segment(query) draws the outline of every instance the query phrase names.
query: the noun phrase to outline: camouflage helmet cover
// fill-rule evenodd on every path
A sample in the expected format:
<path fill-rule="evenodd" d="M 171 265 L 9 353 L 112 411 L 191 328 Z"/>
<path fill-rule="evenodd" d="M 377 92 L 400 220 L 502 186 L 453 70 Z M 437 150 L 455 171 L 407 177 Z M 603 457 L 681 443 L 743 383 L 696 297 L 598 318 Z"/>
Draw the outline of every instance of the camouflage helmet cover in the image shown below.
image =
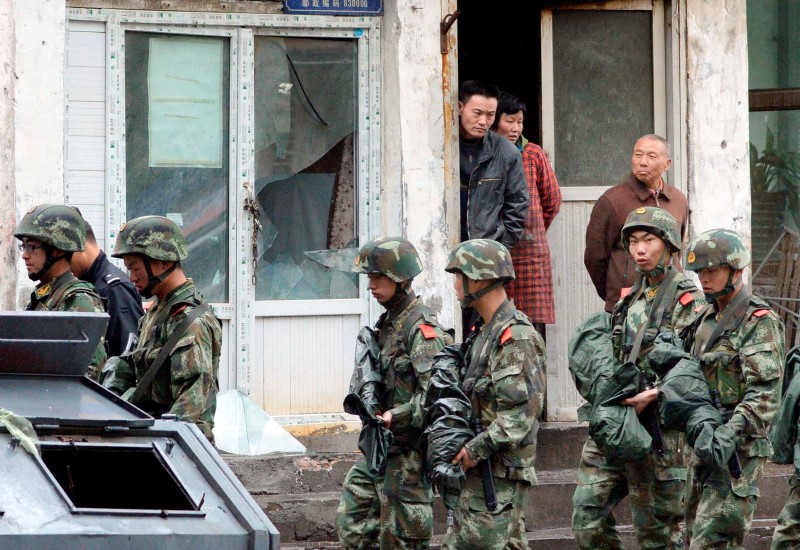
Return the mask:
<path fill-rule="evenodd" d="M 681 248 L 680 228 L 676 220 L 670 213 L 663 209 L 656 207 L 639 207 L 629 213 L 621 231 L 621 238 L 624 248 L 628 251 L 630 236 L 635 230 L 643 230 L 660 238 L 668 246 L 674 251 L 679 251 Z"/>
<path fill-rule="evenodd" d="M 714 229 L 700 234 L 692 240 L 687 249 L 685 268 L 692 271 L 697 271 L 709 267 L 721 265 L 727 265 L 734 269 L 743 269 L 750 264 L 751 255 L 741 238 L 736 232 L 725 229 Z"/>
<path fill-rule="evenodd" d="M 450 252 L 445 270 L 452 273 L 459 272 L 471 280 L 489 280 L 500 279 L 513 280 L 515 275 L 509 250 L 502 244 L 496 241 L 488 239 L 475 239 L 461 242 Z"/>
<path fill-rule="evenodd" d="M 57 249 L 69 252 L 76 252 L 84 250 L 86 239 L 85 222 L 79 211 L 72 207 L 61 204 L 48 204 L 39 205 L 32 208 L 27 212 L 15 229 L 14 236 L 21 240 L 25 237 L 34 238 Z"/>
<path fill-rule="evenodd" d="M 186 240 L 179 227 L 171 220 L 162 216 L 142 216 L 126 222 L 119 230 L 112 256 L 119 258 L 125 255 L 142 255 L 151 259 L 162 261 L 180 261 L 188 257 L 188 248 Z"/>
<path fill-rule="evenodd" d="M 354 271 L 358 273 L 380 273 L 397 283 L 412 279 L 422 271 L 422 265 L 416 249 L 408 240 L 398 237 L 387 237 L 371 241 L 362 246 L 354 262 Z"/>

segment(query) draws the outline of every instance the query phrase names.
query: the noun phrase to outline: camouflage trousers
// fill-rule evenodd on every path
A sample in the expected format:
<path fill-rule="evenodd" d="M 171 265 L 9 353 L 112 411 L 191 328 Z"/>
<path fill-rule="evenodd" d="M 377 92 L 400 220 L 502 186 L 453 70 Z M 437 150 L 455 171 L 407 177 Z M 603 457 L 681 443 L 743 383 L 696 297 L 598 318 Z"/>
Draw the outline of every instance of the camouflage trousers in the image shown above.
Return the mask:
<path fill-rule="evenodd" d="M 497 505 L 495 511 L 488 511 L 486 504 L 482 481 L 478 468 L 472 468 L 467 473 L 454 515 L 454 529 L 449 530 L 442 543 L 442 550 L 481 550 L 528 549 L 524 516 L 530 485 L 527 481 L 508 480 L 504 478 L 494 477 Z"/>
<path fill-rule="evenodd" d="M 764 471 L 766 457 L 747 457 L 740 454 L 739 458 L 742 471 L 740 479 L 732 479 L 728 471 L 703 464 L 696 456 L 692 456 L 686 490 L 686 529 L 687 545 L 690 550 L 724 547 L 730 549 L 743 549 L 743 541 L 750 529 L 759 491 L 758 486 Z"/>
<path fill-rule="evenodd" d="M 622 464 L 611 464 L 590 437 L 586 440 L 580 462 L 578 483 L 573 498 L 572 530 L 580 548 L 616 550 L 624 547 L 617 531 L 613 510 L 625 496 L 629 496 L 638 544 L 641 549 L 662 548 L 684 548 L 679 524 L 683 517 L 683 499 L 686 471 L 684 467 L 683 450 L 684 437 L 679 432 L 663 431 L 665 449 L 662 454 L 649 453 L 644 460 Z"/>
<path fill-rule="evenodd" d="M 800 478 L 795 474 L 790 481 L 791 491 L 778 518 L 777 524 L 773 534 L 771 550 L 790 550 L 800 548 Z"/>
<path fill-rule="evenodd" d="M 409 450 L 399 454 L 388 455 L 385 474 L 372 477 L 369 473 L 366 462 L 362 457 L 347 474 L 337 511 L 336 526 L 340 541 L 344 549 L 427 549 L 433 529 L 433 516 L 432 512 L 433 492 L 431 486 L 423 476 L 422 454 L 417 451 Z"/>

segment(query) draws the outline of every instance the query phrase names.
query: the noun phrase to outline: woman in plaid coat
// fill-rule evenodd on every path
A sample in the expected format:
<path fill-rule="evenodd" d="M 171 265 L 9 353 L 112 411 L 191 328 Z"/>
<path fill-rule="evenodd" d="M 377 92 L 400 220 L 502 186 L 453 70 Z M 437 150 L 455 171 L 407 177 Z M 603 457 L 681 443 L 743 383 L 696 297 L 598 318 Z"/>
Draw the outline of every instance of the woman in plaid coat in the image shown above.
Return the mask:
<path fill-rule="evenodd" d="M 506 288 L 509 298 L 513 299 L 516 307 L 527 315 L 540 333 L 544 336 L 544 325 L 555 323 L 552 271 L 550 253 L 546 232 L 559 210 L 562 199 L 561 193 L 556 177 L 545 153 L 541 147 L 528 141 L 522 134 L 526 105 L 516 97 L 504 92 L 499 99 L 493 130 L 510 140 L 521 152 L 530 198 L 530 204 L 522 238 L 511 251 L 516 278 Z"/>

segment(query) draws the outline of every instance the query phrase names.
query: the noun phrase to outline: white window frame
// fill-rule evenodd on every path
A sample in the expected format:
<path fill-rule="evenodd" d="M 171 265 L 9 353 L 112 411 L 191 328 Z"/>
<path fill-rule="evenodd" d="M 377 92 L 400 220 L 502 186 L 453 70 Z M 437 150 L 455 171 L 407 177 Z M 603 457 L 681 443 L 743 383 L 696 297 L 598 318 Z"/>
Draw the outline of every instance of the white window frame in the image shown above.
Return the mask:
<path fill-rule="evenodd" d="M 359 314 L 364 325 L 378 314 L 368 297 L 365 278 L 359 278 L 359 297 L 354 299 L 256 301 L 250 262 L 250 237 L 253 224 L 242 208 L 246 194 L 245 184 L 252 182 L 255 169 L 254 146 L 254 99 L 251 93 L 254 85 L 254 35 L 320 38 L 353 38 L 357 40 L 358 76 L 358 138 L 355 162 L 357 182 L 358 214 L 357 227 L 360 243 L 375 238 L 380 231 L 381 147 L 381 113 L 380 18 L 297 15 L 67 8 L 67 20 L 102 22 L 106 24 L 106 94 L 105 211 L 106 235 L 112 236 L 126 218 L 125 80 L 124 35 L 125 31 L 229 37 L 230 42 L 229 241 L 229 302 L 211 304 L 217 317 L 233 323 L 228 333 L 233 341 L 228 347 L 228 369 L 236 378 L 231 385 L 246 391 L 253 361 L 250 353 L 256 317 L 342 315 Z"/>
<path fill-rule="evenodd" d="M 553 13 L 556 9 L 563 10 L 636 11 L 652 11 L 654 132 L 659 135 L 666 136 L 667 128 L 666 61 L 664 7 L 663 0 L 616 0 L 603 3 L 573 5 L 542 11 L 541 19 L 542 55 L 542 132 L 543 149 L 547 150 L 553 165 L 557 166 L 558 160 L 555 155 L 555 132 L 554 109 L 555 102 L 553 84 L 554 69 L 553 54 Z M 561 186 L 563 201 L 596 201 L 610 186 Z"/>

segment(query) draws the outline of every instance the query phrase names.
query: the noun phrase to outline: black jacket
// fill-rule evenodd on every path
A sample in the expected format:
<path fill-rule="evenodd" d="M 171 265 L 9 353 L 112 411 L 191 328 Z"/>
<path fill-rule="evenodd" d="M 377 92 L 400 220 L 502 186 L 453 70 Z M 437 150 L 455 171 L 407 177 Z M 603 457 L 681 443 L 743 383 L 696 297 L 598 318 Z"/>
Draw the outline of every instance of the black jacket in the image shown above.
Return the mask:
<path fill-rule="evenodd" d="M 106 334 L 106 348 L 109 357 L 118 356 L 124 351 L 130 333 L 138 334 L 138 320 L 144 313 L 140 297 L 126 274 L 110 262 L 104 252 L 100 251 L 99 255 L 80 279 L 92 283 L 98 293 L 104 301 L 110 318 Z"/>
<path fill-rule="evenodd" d="M 510 249 L 519 241 L 522 235 L 530 199 L 523 168 L 521 154 L 512 143 L 495 132 L 489 131 L 484 137 L 477 167 L 473 171 L 469 179 L 467 213 L 467 234 L 469 239 L 486 238 L 500 242 Z"/>

